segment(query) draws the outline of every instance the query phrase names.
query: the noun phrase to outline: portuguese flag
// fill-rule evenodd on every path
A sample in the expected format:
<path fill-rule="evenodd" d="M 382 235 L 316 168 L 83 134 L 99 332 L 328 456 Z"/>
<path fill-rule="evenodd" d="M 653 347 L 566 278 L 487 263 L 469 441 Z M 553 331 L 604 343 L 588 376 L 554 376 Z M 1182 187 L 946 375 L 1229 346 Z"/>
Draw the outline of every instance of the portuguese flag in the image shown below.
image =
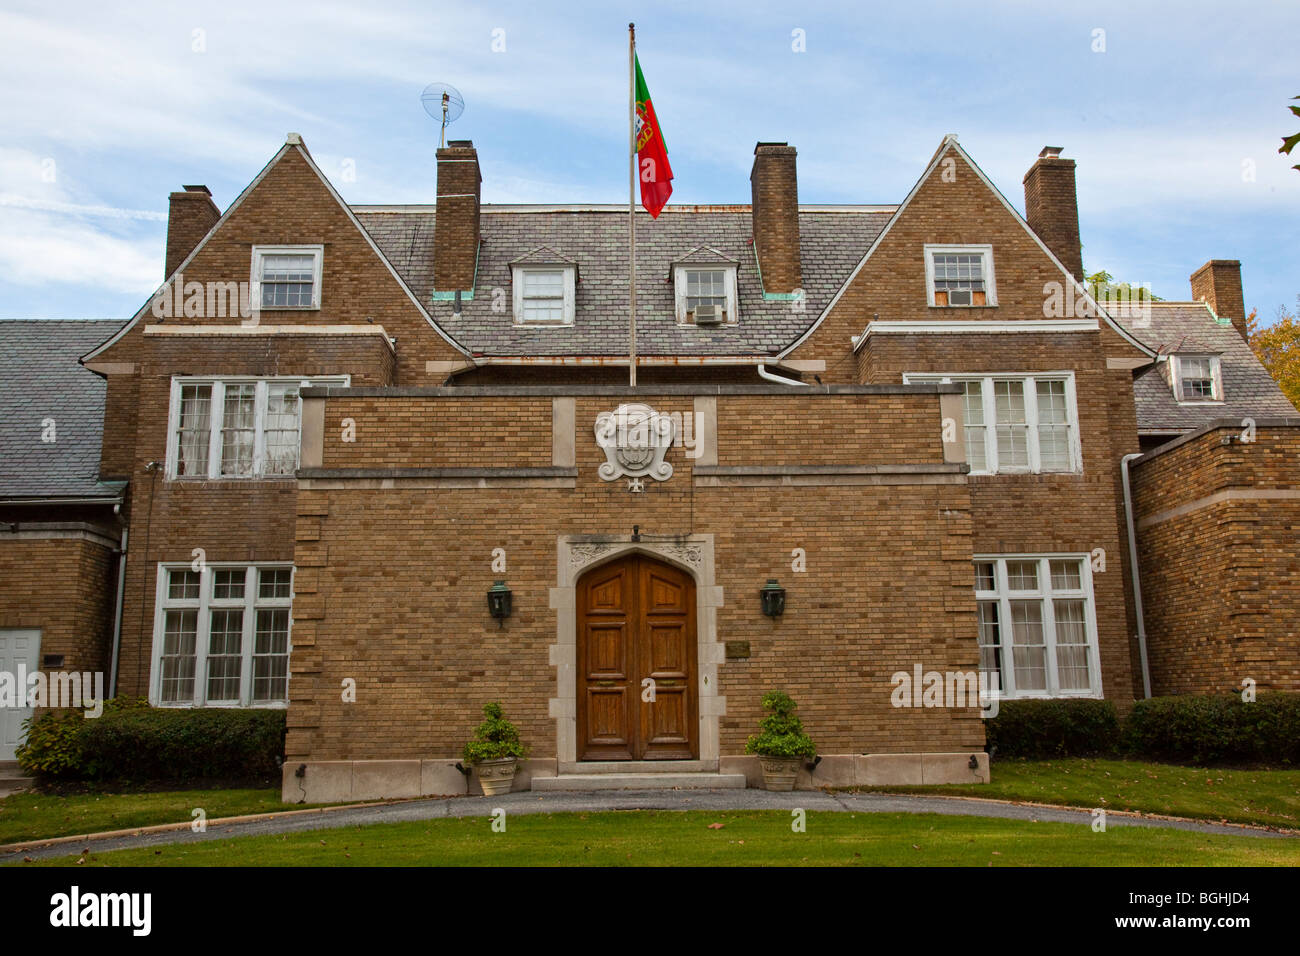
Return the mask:
<path fill-rule="evenodd" d="M 635 57 L 635 137 L 642 204 L 653 218 L 657 218 L 672 193 L 671 181 L 673 177 L 662 132 L 639 63 L 639 57 Z"/>

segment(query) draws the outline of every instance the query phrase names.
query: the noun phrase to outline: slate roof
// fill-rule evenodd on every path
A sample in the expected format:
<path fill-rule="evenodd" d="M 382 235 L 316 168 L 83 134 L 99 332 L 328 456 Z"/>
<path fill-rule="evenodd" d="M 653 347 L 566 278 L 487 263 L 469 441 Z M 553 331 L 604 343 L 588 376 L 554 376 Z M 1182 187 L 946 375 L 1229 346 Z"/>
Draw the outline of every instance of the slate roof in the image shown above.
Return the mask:
<path fill-rule="evenodd" d="M 1135 337 L 1163 355 L 1176 353 L 1219 354 L 1224 395 L 1223 404 L 1205 405 L 1179 405 L 1167 378 L 1168 365 L 1162 362 L 1135 372 L 1134 385 L 1139 433 L 1181 433 L 1203 427 L 1215 419 L 1241 417 L 1294 417 L 1297 411 L 1259 361 L 1235 327 L 1219 322 L 1204 302 L 1159 302 L 1151 304 L 1149 319 L 1145 324 L 1139 315 L 1112 308 L 1108 310 Z"/>
<path fill-rule="evenodd" d="M 433 299 L 432 263 L 435 214 L 434 206 L 351 207 L 358 219 L 445 332 L 472 353 L 495 356 L 621 355 L 627 351 L 628 295 L 627 270 L 628 232 L 626 207 L 509 206 L 488 204 L 481 207 L 481 244 L 474 298 L 463 298 L 461 319 L 453 319 L 451 301 Z M 799 212 L 802 275 L 806 299 L 800 312 L 788 300 L 763 298 L 752 244 L 749 206 L 668 206 L 657 221 L 642 212 L 637 215 L 637 298 L 638 352 L 643 355 L 770 356 L 792 343 L 813 324 L 892 216 L 894 207 L 810 207 Z M 539 328 L 517 327 L 512 316 L 510 263 L 543 247 L 577 263 L 578 276 L 573 326 Z M 714 252 L 738 263 L 739 323 L 716 327 L 678 326 L 675 315 L 675 291 L 669 275 L 673 262 L 715 259 Z M 495 300 L 505 308 L 493 311 L 494 289 L 502 290 Z"/>
<path fill-rule="evenodd" d="M 122 485 L 98 482 L 105 395 L 104 378 L 80 366 L 78 359 L 121 328 L 123 320 L 0 320 L 0 499 L 58 497 L 117 497 Z M 54 443 L 41 441 L 44 419 L 54 419 Z"/>

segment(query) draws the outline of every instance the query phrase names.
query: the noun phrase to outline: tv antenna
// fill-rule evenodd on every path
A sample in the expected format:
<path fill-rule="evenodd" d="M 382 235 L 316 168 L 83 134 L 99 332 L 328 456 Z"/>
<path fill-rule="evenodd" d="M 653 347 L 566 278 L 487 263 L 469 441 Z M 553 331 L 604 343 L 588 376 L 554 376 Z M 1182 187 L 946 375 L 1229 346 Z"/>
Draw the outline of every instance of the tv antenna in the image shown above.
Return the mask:
<path fill-rule="evenodd" d="M 462 96 L 452 85 L 436 82 L 428 85 L 423 91 L 420 97 L 423 107 L 429 116 L 440 122 L 440 149 L 445 145 L 445 134 L 447 126 L 461 116 L 464 110 L 464 101 Z"/>

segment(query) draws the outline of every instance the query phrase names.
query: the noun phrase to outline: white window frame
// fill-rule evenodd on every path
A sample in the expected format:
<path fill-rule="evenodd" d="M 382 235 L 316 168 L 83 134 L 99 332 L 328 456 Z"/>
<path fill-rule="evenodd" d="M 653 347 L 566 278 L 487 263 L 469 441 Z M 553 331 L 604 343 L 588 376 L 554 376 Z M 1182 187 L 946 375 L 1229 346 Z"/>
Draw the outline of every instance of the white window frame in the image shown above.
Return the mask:
<path fill-rule="evenodd" d="M 267 608 L 288 608 L 287 660 L 292 662 L 292 645 L 294 568 L 291 562 L 207 562 L 200 574 L 199 599 L 171 599 L 168 595 L 168 576 L 170 571 L 193 571 L 192 563 L 161 563 L 157 564 L 154 627 L 149 688 L 149 699 L 152 706 L 181 708 L 216 707 L 240 709 L 287 709 L 292 671 L 288 669 L 284 700 L 253 702 L 253 659 L 255 651 L 257 610 Z M 224 608 L 243 608 L 240 696 L 239 701 L 207 701 L 211 612 Z M 164 645 L 166 613 L 170 610 L 196 610 L 194 696 L 188 701 L 162 701 L 162 659 Z M 214 570 L 245 569 L 244 599 L 213 599 Z M 257 595 L 259 570 L 290 570 L 290 597 L 260 599 Z"/>
<path fill-rule="evenodd" d="M 992 244 L 954 245 L 924 244 L 924 248 L 926 292 L 928 305 L 934 308 L 977 309 L 994 307 L 998 305 L 994 270 L 993 249 Z M 934 256 L 938 255 L 952 254 L 973 255 L 979 254 L 982 258 L 982 271 L 984 276 L 986 302 L 982 305 L 935 305 L 935 269 Z"/>
<path fill-rule="evenodd" d="M 1208 405 L 1224 405 L 1224 396 L 1220 356 L 1212 354 L 1199 353 L 1171 354 L 1169 361 L 1172 390 L 1178 404 L 1187 406 Z M 1213 395 L 1210 399 L 1184 399 L 1182 392 L 1182 360 L 1204 359 L 1209 361 Z"/>
<path fill-rule="evenodd" d="M 574 324 L 576 300 L 576 266 L 571 264 L 537 264 L 512 266 L 513 316 L 516 325 L 539 328 L 558 328 L 569 327 Z M 562 272 L 564 289 L 563 316 L 561 321 L 524 319 L 524 278 L 527 273 Z"/>
<path fill-rule="evenodd" d="M 999 607 L 999 623 L 1003 666 L 997 689 L 989 688 L 993 695 L 1002 699 L 1103 698 L 1095 601 L 1094 596 L 1091 557 L 1088 553 L 1051 553 L 1047 554 L 981 554 L 974 556 L 972 566 L 981 563 L 994 563 L 995 591 L 979 591 L 976 578 L 975 598 L 977 602 L 997 600 Z M 1020 690 L 1015 686 L 1014 645 L 1011 640 L 1011 604 L 1012 600 L 1037 600 L 1042 601 L 1045 651 L 1046 690 Z M 1057 640 L 1053 597 L 1068 600 L 1083 600 L 1088 651 L 1090 690 L 1060 690 L 1057 663 Z M 1050 564 L 1054 560 L 1078 561 L 1080 568 L 1080 590 L 1054 591 L 1051 585 Z M 1007 562 L 1038 562 L 1038 588 L 1032 591 L 1010 591 Z"/>
<path fill-rule="evenodd" d="M 228 376 L 173 376 L 171 382 L 165 475 L 168 480 L 210 480 L 233 481 L 268 480 L 292 480 L 292 475 L 265 475 L 266 445 L 265 440 L 268 388 L 271 384 L 297 384 L 301 388 L 316 386 L 349 386 L 350 375 L 305 377 L 299 376 L 260 377 L 232 375 Z M 256 383 L 254 456 L 251 476 L 223 475 L 221 469 L 222 434 L 225 389 L 228 384 L 243 384 Z M 179 475 L 179 424 L 183 386 L 212 386 L 209 428 L 208 466 L 207 475 Z M 301 407 L 300 403 L 299 434 L 301 441 Z"/>
<path fill-rule="evenodd" d="M 904 373 L 904 384 L 936 383 L 945 384 L 958 384 L 980 379 L 985 432 L 985 469 L 969 471 L 973 475 L 1024 474 L 1083 474 L 1080 430 L 1074 373 L 1070 371 L 1041 372 L 940 374 L 936 373 Z M 1020 381 L 1024 386 L 1029 465 L 999 467 L 996 433 L 996 403 L 993 386 L 995 381 Z M 1065 470 L 1043 470 L 1039 443 L 1037 385 L 1039 380 L 1064 381 L 1069 443 L 1070 466 Z"/>
<path fill-rule="evenodd" d="M 675 306 L 676 318 L 678 325 L 694 325 L 687 311 L 686 305 L 687 295 L 687 283 L 686 272 L 691 271 L 720 271 L 724 273 L 724 288 L 727 301 L 724 325 L 729 326 L 738 324 L 740 317 L 737 284 L 737 268 L 735 264 L 722 262 L 694 262 L 674 265 Z"/>
<path fill-rule="evenodd" d="M 321 309 L 323 264 L 323 244 L 286 246 L 254 245 L 252 249 L 250 308 L 271 311 L 308 311 Z M 261 286 L 264 260 L 268 255 L 310 255 L 314 256 L 312 288 L 312 301 L 311 305 L 287 306 L 263 306 Z"/>

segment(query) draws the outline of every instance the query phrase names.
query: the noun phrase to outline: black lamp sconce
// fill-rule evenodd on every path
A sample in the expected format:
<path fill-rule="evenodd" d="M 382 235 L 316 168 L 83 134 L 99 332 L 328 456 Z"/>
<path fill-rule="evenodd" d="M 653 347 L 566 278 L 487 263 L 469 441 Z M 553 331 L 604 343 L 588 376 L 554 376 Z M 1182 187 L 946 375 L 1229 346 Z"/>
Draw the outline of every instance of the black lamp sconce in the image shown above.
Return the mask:
<path fill-rule="evenodd" d="M 506 585 L 504 580 L 497 580 L 487 593 L 487 598 L 489 610 L 492 617 L 498 620 L 499 627 L 503 627 L 505 618 L 509 617 L 512 611 L 512 592 Z"/>
<path fill-rule="evenodd" d="M 770 578 L 760 592 L 762 614 L 772 618 L 780 617 L 784 612 L 786 600 L 786 591 L 779 584 L 776 578 Z"/>

